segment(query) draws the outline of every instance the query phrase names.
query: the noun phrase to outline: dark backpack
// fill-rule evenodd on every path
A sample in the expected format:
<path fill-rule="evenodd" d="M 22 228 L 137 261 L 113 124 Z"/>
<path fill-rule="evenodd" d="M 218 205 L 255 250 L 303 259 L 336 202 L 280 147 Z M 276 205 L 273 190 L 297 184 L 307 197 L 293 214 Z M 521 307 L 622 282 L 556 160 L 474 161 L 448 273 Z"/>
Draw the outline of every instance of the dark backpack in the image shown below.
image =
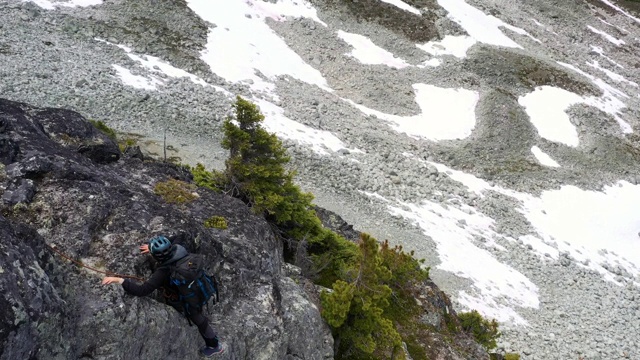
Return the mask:
<path fill-rule="evenodd" d="M 218 288 L 218 284 L 214 275 L 208 275 L 204 257 L 200 255 L 190 254 L 170 265 L 170 283 L 176 289 L 178 296 L 178 300 L 182 306 L 185 315 L 189 315 L 194 310 L 198 311 L 213 298 L 213 305 L 219 301 Z"/>

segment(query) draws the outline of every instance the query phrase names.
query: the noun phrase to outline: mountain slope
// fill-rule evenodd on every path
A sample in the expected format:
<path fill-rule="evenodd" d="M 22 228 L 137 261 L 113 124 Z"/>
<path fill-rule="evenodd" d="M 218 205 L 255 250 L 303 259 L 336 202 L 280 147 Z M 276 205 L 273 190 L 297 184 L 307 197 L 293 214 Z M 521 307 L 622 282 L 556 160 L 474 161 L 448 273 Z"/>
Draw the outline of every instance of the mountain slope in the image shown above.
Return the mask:
<path fill-rule="evenodd" d="M 0 8 L 2 93 L 9 98 L 49 106 L 69 106 L 124 131 L 133 131 L 159 141 L 164 130 L 184 161 L 219 167 L 226 154 L 219 147 L 219 124 L 236 93 L 256 101 L 266 115 L 266 126 L 287 142 L 303 186 L 317 195 L 317 202 L 363 230 L 413 249 L 432 266 L 435 281 L 453 296 L 456 308 L 474 308 L 503 322 L 502 348 L 524 352 L 524 358 L 639 358 L 633 330 L 638 330 L 636 297 L 640 258 L 637 245 L 640 226 L 633 214 L 640 210 L 638 121 L 640 117 L 639 71 L 640 15 L 606 0 L 514 3 L 505 1 L 328 1 L 299 2 L 225 1 L 223 6 L 210 1 L 96 1 L 89 7 L 69 7 L 70 2 L 40 0 L 36 3 L 5 1 Z"/>

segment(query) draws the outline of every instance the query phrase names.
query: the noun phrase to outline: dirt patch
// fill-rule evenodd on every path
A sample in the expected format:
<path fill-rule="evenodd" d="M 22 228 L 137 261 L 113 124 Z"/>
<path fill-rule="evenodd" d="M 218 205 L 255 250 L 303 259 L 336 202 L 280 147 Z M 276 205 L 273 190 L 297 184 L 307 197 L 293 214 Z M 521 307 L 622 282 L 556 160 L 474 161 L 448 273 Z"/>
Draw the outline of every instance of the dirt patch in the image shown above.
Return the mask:
<path fill-rule="evenodd" d="M 480 47 L 470 53 L 463 66 L 468 70 L 478 74 L 481 78 L 486 79 L 496 88 L 503 88 L 524 87 L 532 90 L 539 86 L 552 86 L 561 88 L 584 96 L 589 95 L 600 96 L 602 91 L 589 82 L 573 74 L 567 69 L 548 61 L 531 57 L 513 50 L 490 47 Z"/>
<path fill-rule="evenodd" d="M 439 18 L 431 10 L 440 9 L 435 0 L 408 0 L 407 3 L 419 9 L 426 9 L 421 16 L 401 9 L 393 5 L 377 0 L 323 0 L 324 6 L 334 9 L 341 9 L 341 11 L 347 12 L 359 21 L 367 21 L 376 23 L 406 38 L 411 41 L 421 43 L 440 38 L 434 22 Z"/>

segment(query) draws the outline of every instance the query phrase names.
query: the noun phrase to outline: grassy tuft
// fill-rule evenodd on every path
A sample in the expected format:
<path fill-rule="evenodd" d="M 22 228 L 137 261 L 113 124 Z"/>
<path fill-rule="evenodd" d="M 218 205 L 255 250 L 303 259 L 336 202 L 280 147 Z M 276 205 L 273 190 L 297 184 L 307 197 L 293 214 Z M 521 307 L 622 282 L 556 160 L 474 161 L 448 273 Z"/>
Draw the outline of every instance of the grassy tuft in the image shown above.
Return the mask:
<path fill-rule="evenodd" d="M 194 200 L 199 196 L 193 192 L 196 190 L 196 186 L 176 179 L 171 179 L 164 182 L 157 183 L 154 189 L 155 194 L 161 196 L 165 202 L 175 204 L 182 204 L 190 202 Z"/>
<path fill-rule="evenodd" d="M 106 135 L 113 140 L 116 141 L 116 134 L 115 130 L 106 125 L 105 123 L 99 120 L 91 120 L 90 118 L 89 122 L 97 129 Z"/>

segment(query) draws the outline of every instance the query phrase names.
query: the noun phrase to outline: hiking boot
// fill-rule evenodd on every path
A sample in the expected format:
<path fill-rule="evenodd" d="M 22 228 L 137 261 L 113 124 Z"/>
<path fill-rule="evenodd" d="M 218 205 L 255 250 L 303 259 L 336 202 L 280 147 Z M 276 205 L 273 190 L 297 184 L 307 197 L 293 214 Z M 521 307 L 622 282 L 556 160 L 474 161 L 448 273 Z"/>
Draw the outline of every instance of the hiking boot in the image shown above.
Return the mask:
<path fill-rule="evenodd" d="M 214 347 L 205 346 L 200 349 L 200 353 L 204 356 L 207 357 L 211 357 L 215 355 L 221 354 L 224 352 L 224 348 L 222 344 L 223 343 L 218 343 L 218 346 Z"/>

